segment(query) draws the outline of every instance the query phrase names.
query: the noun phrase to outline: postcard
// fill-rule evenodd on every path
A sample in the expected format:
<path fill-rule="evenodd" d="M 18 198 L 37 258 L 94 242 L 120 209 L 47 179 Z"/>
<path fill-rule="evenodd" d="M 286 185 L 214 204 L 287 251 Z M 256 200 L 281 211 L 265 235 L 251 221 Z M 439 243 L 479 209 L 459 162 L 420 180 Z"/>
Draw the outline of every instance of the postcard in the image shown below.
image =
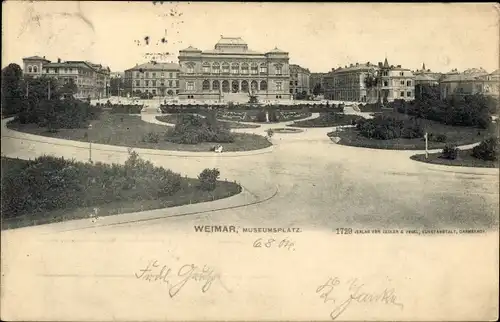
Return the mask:
<path fill-rule="evenodd" d="M 1 319 L 12 321 L 478 321 L 498 320 L 499 271 L 499 6 L 494 3 L 356 3 L 24 1 L 2 2 L 2 152 Z"/>

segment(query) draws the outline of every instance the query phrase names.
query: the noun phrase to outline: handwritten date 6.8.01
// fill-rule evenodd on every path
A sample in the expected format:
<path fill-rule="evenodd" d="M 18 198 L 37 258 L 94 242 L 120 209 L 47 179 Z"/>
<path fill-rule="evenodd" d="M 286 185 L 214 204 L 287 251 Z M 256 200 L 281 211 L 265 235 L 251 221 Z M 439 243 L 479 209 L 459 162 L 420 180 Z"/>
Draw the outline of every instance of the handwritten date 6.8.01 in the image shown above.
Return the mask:
<path fill-rule="evenodd" d="M 256 240 L 255 240 L 253 244 L 254 249 L 255 248 L 275 248 L 284 249 L 290 251 L 295 251 L 295 243 L 287 238 L 282 239 L 268 238 L 260 238 Z"/>

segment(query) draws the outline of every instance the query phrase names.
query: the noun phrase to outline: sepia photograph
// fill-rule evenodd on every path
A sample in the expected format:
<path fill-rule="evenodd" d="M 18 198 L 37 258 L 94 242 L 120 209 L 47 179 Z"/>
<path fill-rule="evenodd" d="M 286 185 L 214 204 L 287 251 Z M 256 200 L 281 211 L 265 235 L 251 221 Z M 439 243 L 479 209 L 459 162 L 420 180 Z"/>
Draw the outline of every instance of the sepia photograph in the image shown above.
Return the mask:
<path fill-rule="evenodd" d="M 496 3 L 369 3 L 100 1 L 6 1 L 2 2 L 1 151 L 1 241 L 0 320 L 9 321 L 493 321 L 499 319 L 499 208 L 500 6 Z"/>

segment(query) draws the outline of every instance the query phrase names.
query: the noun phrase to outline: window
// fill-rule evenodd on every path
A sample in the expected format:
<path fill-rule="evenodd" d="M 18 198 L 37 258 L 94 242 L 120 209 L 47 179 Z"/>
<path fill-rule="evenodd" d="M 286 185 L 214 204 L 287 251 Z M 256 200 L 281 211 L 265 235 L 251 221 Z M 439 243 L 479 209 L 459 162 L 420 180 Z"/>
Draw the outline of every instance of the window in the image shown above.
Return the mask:
<path fill-rule="evenodd" d="M 185 66 L 187 66 L 187 73 L 192 74 L 194 73 L 194 66 L 193 64 L 189 64 Z"/>
<path fill-rule="evenodd" d="M 387 86 L 385 87 L 389 86 L 388 83 L 388 81 L 384 81 L 384 86 Z"/>
<path fill-rule="evenodd" d="M 38 72 L 38 67 L 37 66 L 33 66 L 33 72 L 36 73 Z"/>
<path fill-rule="evenodd" d="M 28 72 L 31 73 L 32 73 L 32 69 L 33 70 L 31 66 L 28 66 Z"/>
<path fill-rule="evenodd" d="M 156 78 L 156 74 L 154 71 L 152 74 L 152 78 Z"/>
<path fill-rule="evenodd" d="M 403 90 L 402 92 L 401 90 L 400 95 L 402 97 L 406 96 L 403 94 L 405 94 Z"/>
<path fill-rule="evenodd" d="M 298 86 L 298 81 L 295 81 L 295 86 Z"/>
<path fill-rule="evenodd" d="M 173 78 L 173 75 L 171 71 L 169 74 L 169 78 Z"/>
<path fill-rule="evenodd" d="M 404 72 L 400 72 L 400 76 L 404 76 Z"/>
<path fill-rule="evenodd" d="M 236 75 L 234 74 L 239 74 L 239 64 L 233 63 L 231 67 L 231 74 Z"/>
<path fill-rule="evenodd" d="M 405 81 L 403 79 L 402 81 L 401 79 L 400 84 L 404 86 L 405 85 Z"/>
<path fill-rule="evenodd" d="M 293 89 L 291 89 L 289 91 L 291 95 L 293 93 Z"/>
<path fill-rule="evenodd" d="M 156 80 L 152 80 L 152 86 L 155 87 L 156 87 Z"/>
<path fill-rule="evenodd" d="M 204 80 L 202 84 L 202 90 L 207 91 L 210 89 L 210 84 L 208 80 Z"/>
<path fill-rule="evenodd" d="M 214 80 L 212 84 L 212 87 L 214 91 L 219 91 L 220 89 L 220 84 L 218 80 Z"/>
<path fill-rule="evenodd" d="M 186 82 L 186 89 L 189 91 L 193 91 L 195 87 L 195 86 L 194 82 Z"/>
<path fill-rule="evenodd" d="M 407 86 L 412 86 L 412 84 L 411 80 L 408 80 L 407 82 Z"/>
<path fill-rule="evenodd" d="M 175 81 L 175 82 L 176 85 L 174 86 L 179 87 L 179 81 Z"/>
<path fill-rule="evenodd" d="M 244 63 L 243 63 L 241 67 L 241 74 L 246 75 L 249 73 L 249 68 L 248 64 Z"/>
<path fill-rule="evenodd" d="M 281 75 L 282 73 L 282 66 L 280 65 L 275 65 L 276 75 Z"/>
<path fill-rule="evenodd" d="M 150 76 L 149 72 L 146 72 L 146 78 L 149 78 Z"/>
<path fill-rule="evenodd" d="M 136 78 L 140 78 L 140 72 L 136 72 Z"/>
<path fill-rule="evenodd" d="M 412 92 L 410 91 L 407 92 L 407 97 L 411 97 L 412 96 Z"/>
<path fill-rule="evenodd" d="M 145 86 L 148 87 L 149 85 L 149 80 L 145 80 Z"/>
<path fill-rule="evenodd" d="M 175 93 L 178 94 L 179 94 L 179 90 L 176 90 Z"/>
<path fill-rule="evenodd" d="M 260 90 L 267 90 L 267 82 L 265 81 L 261 81 L 260 84 Z"/>
<path fill-rule="evenodd" d="M 257 75 L 258 73 L 258 65 L 256 64 L 252 64 L 251 67 L 251 74 L 253 75 Z"/>
<path fill-rule="evenodd" d="M 293 86 L 293 81 L 290 81 L 290 86 Z"/>
<path fill-rule="evenodd" d="M 266 64 L 261 64 L 260 67 L 260 73 L 263 74 L 267 74 L 267 68 Z"/>
<path fill-rule="evenodd" d="M 212 72 L 215 74 L 220 74 L 220 67 L 219 63 L 214 63 L 212 66 Z"/>
<path fill-rule="evenodd" d="M 222 73 L 225 74 L 229 74 L 229 64 L 227 63 L 223 63 L 222 66 Z"/>
<path fill-rule="evenodd" d="M 156 89 L 153 89 L 152 92 L 153 95 L 156 95 Z"/>
<path fill-rule="evenodd" d="M 209 74 L 211 70 L 211 67 L 209 63 L 204 63 L 202 69 L 203 69 L 203 73 L 205 74 Z"/>
<path fill-rule="evenodd" d="M 172 87 L 172 80 L 169 80 L 168 82 L 168 86 L 171 87 Z"/>
<path fill-rule="evenodd" d="M 161 74 L 162 79 L 165 75 L 165 73 L 163 71 Z"/>

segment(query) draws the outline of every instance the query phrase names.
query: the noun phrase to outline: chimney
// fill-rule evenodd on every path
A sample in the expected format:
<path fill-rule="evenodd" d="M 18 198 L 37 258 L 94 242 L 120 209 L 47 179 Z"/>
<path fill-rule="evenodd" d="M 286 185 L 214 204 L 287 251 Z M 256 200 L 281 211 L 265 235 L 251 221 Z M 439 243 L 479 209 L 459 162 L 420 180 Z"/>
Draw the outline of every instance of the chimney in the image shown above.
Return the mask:
<path fill-rule="evenodd" d="M 58 63 L 61 63 L 61 58 L 59 58 L 57 59 Z"/>
<path fill-rule="evenodd" d="M 43 56 L 44 59 L 47 57 Z"/>
<path fill-rule="evenodd" d="M 353 66 L 352 62 L 349 67 L 353 67 Z"/>
<path fill-rule="evenodd" d="M 359 66 L 359 63 L 356 63 L 356 66 Z"/>
<path fill-rule="evenodd" d="M 378 66 L 380 67 L 384 67 L 383 66 L 382 62 L 378 62 Z"/>
<path fill-rule="evenodd" d="M 397 65 L 398 68 L 401 68 L 401 65 Z"/>
<path fill-rule="evenodd" d="M 367 66 L 370 66 L 371 65 L 370 62 L 367 62 Z"/>

